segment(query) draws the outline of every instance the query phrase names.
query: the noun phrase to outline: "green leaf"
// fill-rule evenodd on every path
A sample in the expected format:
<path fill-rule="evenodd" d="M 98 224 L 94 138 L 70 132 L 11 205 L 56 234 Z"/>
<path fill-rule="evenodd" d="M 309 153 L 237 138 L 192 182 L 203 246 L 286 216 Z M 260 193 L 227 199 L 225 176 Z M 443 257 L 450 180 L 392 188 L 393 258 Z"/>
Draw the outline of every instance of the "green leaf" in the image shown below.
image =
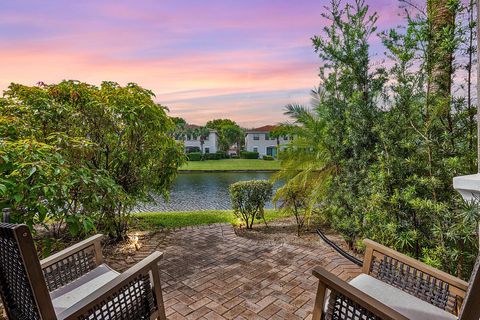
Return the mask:
<path fill-rule="evenodd" d="M 15 194 L 13 198 L 14 198 L 14 199 L 17 203 L 23 200 L 24 197 L 23 194 Z"/>
<path fill-rule="evenodd" d="M 32 167 L 29 171 L 29 173 L 27 177 L 28 178 L 30 178 L 37 170 L 37 168 L 36 167 Z"/>

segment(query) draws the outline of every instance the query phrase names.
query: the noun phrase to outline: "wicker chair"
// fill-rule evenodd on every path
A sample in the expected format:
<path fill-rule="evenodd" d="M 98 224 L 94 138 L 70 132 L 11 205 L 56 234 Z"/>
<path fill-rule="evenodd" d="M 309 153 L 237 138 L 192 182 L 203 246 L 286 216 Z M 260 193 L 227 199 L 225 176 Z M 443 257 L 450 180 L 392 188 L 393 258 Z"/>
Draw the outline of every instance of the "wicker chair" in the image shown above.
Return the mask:
<path fill-rule="evenodd" d="M 27 226 L 0 223 L 0 294 L 9 319 L 35 320 L 72 319 L 136 319 L 166 319 L 157 262 L 162 258 L 162 253 L 155 252 L 122 274 L 116 272 L 103 263 L 100 240 L 103 236 L 97 235 L 68 248 L 41 261 L 37 257 L 31 234 Z"/>
<path fill-rule="evenodd" d="M 312 272 L 319 280 L 312 320 L 328 319 L 359 319 L 366 320 L 389 319 L 447 319 L 478 320 L 480 316 L 480 274 L 479 270 L 480 256 L 477 260 L 469 283 L 388 248 L 370 240 L 365 240 L 366 250 L 363 265 L 362 273 L 349 282 L 345 282 L 320 267 L 315 267 Z"/>

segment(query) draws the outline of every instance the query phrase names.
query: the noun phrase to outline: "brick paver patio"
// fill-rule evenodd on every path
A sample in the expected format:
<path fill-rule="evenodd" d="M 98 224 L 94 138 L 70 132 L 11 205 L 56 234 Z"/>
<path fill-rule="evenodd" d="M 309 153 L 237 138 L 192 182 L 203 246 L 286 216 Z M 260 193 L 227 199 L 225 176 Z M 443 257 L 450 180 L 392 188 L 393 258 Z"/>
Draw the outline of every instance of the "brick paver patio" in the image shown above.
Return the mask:
<path fill-rule="evenodd" d="M 259 241 L 238 237 L 230 224 L 217 224 L 207 226 L 184 228 L 180 230 L 157 234 L 132 258 L 137 262 L 154 250 L 165 251 L 161 267 L 165 306 L 168 319 L 307 319 L 311 317 L 317 281 L 311 274 L 311 269 L 316 265 L 322 265 L 345 281 L 359 274 L 359 268 L 324 244 L 320 240 L 315 248 Z"/>

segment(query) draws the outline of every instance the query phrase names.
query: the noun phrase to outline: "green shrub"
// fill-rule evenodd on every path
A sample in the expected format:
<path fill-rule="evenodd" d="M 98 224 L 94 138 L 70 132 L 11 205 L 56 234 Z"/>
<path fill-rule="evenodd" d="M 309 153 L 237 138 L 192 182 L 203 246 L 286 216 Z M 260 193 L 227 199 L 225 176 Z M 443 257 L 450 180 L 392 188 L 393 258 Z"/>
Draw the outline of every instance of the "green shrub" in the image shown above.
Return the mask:
<path fill-rule="evenodd" d="M 259 158 L 259 154 L 258 152 L 242 151 L 241 150 L 240 156 L 241 158 L 246 159 L 257 159 Z"/>
<path fill-rule="evenodd" d="M 268 155 L 264 155 L 263 157 L 263 161 L 264 160 L 270 161 L 275 159 L 271 156 L 269 155 Z"/>
<path fill-rule="evenodd" d="M 216 153 L 208 153 L 210 154 L 205 154 L 204 157 L 205 160 L 217 160 L 221 159 L 221 155 L 220 155 Z"/>
<path fill-rule="evenodd" d="M 187 159 L 190 161 L 201 161 L 202 159 L 202 153 L 200 152 L 192 152 L 187 154 Z M 207 153 L 206 155 L 208 155 Z"/>
<path fill-rule="evenodd" d="M 166 196 L 180 166 L 185 159 L 182 145 L 176 142 L 170 134 L 173 124 L 162 106 L 153 100 L 153 93 L 132 83 L 123 87 L 113 82 L 103 82 L 99 87 L 76 81 L 63 81 L 57 84 L 30 87 L 12 83 L 0 99 L 0 208 L 12 208 L 12 222 L 28 224 L 34 232 L 37 226 L 46 227 L 45 239 L 81 238 L 91 233 L 99 231 L 119 240 L 126 238 L 130 211 L 137 201 L 148 200 L 152 191 Z M 48 250 L 41 250 L 48 255 Z"/>
<path fill-rule="evenodd" d="M 223 159 L 227 158 L 227 156 L 226 152 L 222 151 L 218 151 L 215 153 L 218 157 L 218 159 Z"/>
<path fill-rule="evenodd" d="M 186 147 L 186 153 L 201 152 L 200 148 L 196 146 L 188 146 L 190 147 Z"/>
<path fill-rule="evenodd" d="M 297 227 L 297 236 L 301 236 L 299 235 L 305 224 L 309 224 L 312 208 L 311 194 L 312 192 L 310 186 L 289 181 L 282 187 L 277 190 L 273 201 L 274 201 L 277 208 L 287 213 L 291 213 L 295 216 Z"/>
<path fill-rule="evenodd" d="M 252 180 L 250 181 L 241 181 L 230 185 L 229 189 L 232 206 L 235 215 L 244 221 L 247 229 L 251 229 L 252 228 L 255 217 L 263 218 L 263 210 L 265 205 L 272 197 L 273 184 L 266 180 Z"/>
<path fill-rule="evenodd" d="M 208 153 L 207 153 L 203 155 L 203 159 L 206 160 L 217 160 L 217 158 L 216 154 Z"/>

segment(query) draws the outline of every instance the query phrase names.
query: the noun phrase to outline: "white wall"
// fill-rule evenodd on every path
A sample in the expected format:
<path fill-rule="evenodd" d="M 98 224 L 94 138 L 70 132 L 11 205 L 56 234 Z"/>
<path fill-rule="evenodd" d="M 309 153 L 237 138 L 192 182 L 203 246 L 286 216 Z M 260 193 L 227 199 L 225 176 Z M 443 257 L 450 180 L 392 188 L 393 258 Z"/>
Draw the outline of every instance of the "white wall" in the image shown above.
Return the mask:
<path fill-rule="evenodd" d="M 254 152 L 256 147 L 260 157 L 267 155 L 267 147 L 277 147 L 277 138 L 266 139 L 266 133 L 268 134 L 268 132 L 248 132 L 247 131 L 245 139 L 245 150 L 248 151 Z M 280 149 L 283 149 L 281 145 L 287 144 L 289 140 L 283 138 L 285 137 L 280 137 L 279 140 L 280 145 Z M 254 140 L 254 136 L 258 136 L 258 140 Z"/>
<path fill-rule="evenodd" d="M 210 131 L 208 139 L 204 140 L 203 149 L 204 154 L 207 148 L 209 149 L 209 153 L 214 153 L 218 151 L 218 136 L 216 132 L 217 131 Z M 195 138 L 192 138 L 192 140 L 187 140 L 185 137 L 184 143 L 185 147 L 198 147 L 201 151 L 202 149 L 200 139 L 199 137 Z"/>

